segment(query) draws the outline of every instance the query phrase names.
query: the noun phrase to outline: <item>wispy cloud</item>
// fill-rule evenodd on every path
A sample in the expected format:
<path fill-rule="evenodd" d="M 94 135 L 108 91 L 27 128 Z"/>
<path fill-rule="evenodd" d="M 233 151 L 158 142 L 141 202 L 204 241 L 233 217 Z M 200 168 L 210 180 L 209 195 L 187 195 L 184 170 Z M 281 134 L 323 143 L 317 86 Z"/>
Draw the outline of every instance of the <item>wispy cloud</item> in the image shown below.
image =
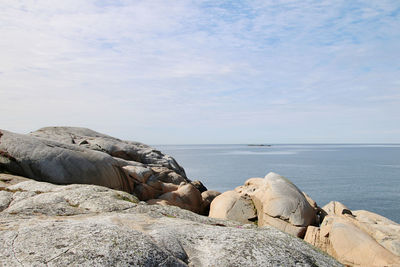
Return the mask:
<path fill-rule="evenodd" d="M 46 125 L 63 124 L 87 126 L 119 136 L 151 143 L 237 142 L 258 141 L 286 142 L 295 141 L 312 142 L 316 136 L 322 140 L 346 142 L 363 141 L 400 142 L 399 137 L 391 133 L 399 131 L 400 103 L 398 96 L 400 89 L 400 4 L 395 1 L 250 1 L 69 1 L 2 1 L 0 12 L 0 113 L 1 128 L 24 132 Z M 378 126 L 382 129 L 381 134 L 375 130 Z"/>

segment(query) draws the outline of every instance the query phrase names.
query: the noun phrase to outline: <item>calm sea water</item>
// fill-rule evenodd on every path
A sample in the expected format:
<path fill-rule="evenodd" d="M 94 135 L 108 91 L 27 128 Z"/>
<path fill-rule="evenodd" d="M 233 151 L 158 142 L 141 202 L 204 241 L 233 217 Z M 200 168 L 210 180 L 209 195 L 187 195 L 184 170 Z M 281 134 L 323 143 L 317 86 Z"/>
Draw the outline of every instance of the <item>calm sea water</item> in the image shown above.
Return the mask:
<path fill-rule="evenodd" d="M 374 212 L 400 223 L 400 145 L 273 145 L 269 147 L 259 147 L 243 145 L 160 145 L 156 148 L 174 157 L 185 170 L 189 178 L 201 180 L 207 188 L 224 192 L 243 184 L 249 177 L 263 177 L 269 172 L 273 171 L 286 177 L 314 199 L 320 207 L 332 200 L 340 201 L 352 210 L 363 209 Z"/>

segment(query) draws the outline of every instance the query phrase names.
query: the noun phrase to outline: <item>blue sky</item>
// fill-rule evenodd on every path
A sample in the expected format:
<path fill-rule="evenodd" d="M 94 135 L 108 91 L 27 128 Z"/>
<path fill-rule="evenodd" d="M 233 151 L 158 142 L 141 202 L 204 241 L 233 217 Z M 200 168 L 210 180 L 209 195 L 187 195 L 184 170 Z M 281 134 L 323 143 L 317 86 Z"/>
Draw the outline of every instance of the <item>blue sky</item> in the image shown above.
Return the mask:
<path fill-rule="evenodd" d="M 400 1 L 388 1 L 290 1 L 96 1 L 77 0 L 63 1 L 29 1 L 3 0 L 0 5 L 0 128 L 22 133 L 52 125 L 84 126 L 122 138 L 153 144 L 208 143 L 400 143 Z"/>

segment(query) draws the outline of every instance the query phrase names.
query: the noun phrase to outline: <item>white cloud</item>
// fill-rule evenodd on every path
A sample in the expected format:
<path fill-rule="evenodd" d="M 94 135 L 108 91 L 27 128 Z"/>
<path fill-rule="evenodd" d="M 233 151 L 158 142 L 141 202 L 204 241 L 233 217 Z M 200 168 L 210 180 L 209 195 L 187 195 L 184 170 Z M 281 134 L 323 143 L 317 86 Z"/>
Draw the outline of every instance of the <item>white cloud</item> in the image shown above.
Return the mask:
<path fill-rule="evenodd" d="M 51 124 L 85 125 L 116 135 L 151 143 L 178 142 L 225 142 L 222 129 L 230 129 L 230 142 L 245 142 L 249 132 L 258 132 L 261 140 L 263 134 L 280 142 L 280 132 L 302 133 L 300 137 L 308 141 L 306 128 L 321 128 L 321 134 L 329 130 L 344 142 L 356 137 L 342 136 L 327 126 L 326 116 L 333 125 L 345 124 L 350 130 L 352 121 L 359 121 L 363 113 L 375 114 L 370 126 L 371 133 L 381 115 L 395 120 L 399 112 L 400 99 L 391 97 L 391 105 L 385 105 L 382 96 L 397 96 L 399 91 L 400 64 L 398 48 L 400 40 L 399 13 L 400 5 L 395 1 L 385 1 L 362 3 L 343 1 L 254 1 L 250 2 L 178 1 L 45 1 L 3 1 L 0 11 L 0 96 L 2 100 L 0 122 L 2 128 L 23 132 Z M 381 131 L 396 132 L 399 126 L 385 124 Z M 270 136 L 269 124 L 274 126 L 274 134 Z M 369 131 L 367 121 L 360 128 Z M 206 133 L 218 128 L 213 136 Z M 389 135 L 382 135 L 383 142 Z M 247 134 L 241 127 L 248 128 Z"/>

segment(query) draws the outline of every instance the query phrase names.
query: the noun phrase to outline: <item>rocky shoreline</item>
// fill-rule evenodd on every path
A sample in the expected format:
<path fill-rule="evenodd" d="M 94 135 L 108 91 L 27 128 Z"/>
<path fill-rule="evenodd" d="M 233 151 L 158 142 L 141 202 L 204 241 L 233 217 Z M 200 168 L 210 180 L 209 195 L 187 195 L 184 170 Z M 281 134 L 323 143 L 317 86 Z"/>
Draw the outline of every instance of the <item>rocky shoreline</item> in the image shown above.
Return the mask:
<path fill-rule="evenodd" d="M 192 181 L 186 177 L 185 171 L 172 157 L 141 143 L 122 140 L 84 128 L 68 127 L 47 127 L 28 134 L 17 134 L 0 129 L 0 265 L 8 266 L 21 265 L 68 265 L 195 266 L 341 266 L 330 255 L 343 264 L 350 266 L 400 266 L 400 225 L 376 214 L 365 211 L 351 211 L 341 203 L 332 202 L 321 208 L 305 193 L 301 192 L 293 183 L 278 174 L 270 173 L 264 178 L 252 178 L 234 190 L 222 193 L 209 190 L 199 181 Z"/>

